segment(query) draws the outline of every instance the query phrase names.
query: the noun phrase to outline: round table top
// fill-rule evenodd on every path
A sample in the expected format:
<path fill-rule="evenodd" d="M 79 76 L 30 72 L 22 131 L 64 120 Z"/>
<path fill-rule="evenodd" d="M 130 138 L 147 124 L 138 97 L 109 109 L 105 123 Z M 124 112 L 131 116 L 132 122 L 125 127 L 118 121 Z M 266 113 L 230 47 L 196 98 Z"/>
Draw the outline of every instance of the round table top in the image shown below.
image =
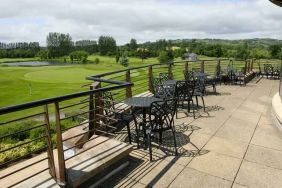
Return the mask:
<path fill-rule="evenodd" d="M 176 85 L 177 81 L 178 80 L 166 80 L 168 81 L 164 81 L 164 85 Z"/>
<path fill-rule="evenodd" d="M 133 98 L 129 98 L 125 99 L 124 103 L 130 106 L 135 107 L 140 107 L 147 108 L 151 106 L 151 103 L 158 101 L 162 101 L 162 99 L 154 97 L 131 97 Z"/>

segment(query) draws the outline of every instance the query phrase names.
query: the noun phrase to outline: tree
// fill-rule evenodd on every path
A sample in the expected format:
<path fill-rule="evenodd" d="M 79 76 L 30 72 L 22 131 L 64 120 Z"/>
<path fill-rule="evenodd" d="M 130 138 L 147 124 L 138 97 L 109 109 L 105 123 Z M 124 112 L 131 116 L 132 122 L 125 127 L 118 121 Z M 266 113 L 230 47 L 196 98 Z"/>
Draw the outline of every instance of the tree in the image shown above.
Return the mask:
<path fill-rule="evenodd" d="M 160 63 L 168 63 L 168 62 L 173 60 L 173 56 L 170 54 L 173 54 L 167 51 L 161 51 L 159 54 L 159 55 L 158 59 Z"/>
<path fill-rule="evenodd" d="M 124 51 L 122 54 L 121 58 L 120 56 L 119 62 L 122 66 L 127 67 L 129 63 L 128 56 L 127 55 L 127 51 Z"/>
<path fill-rule="evenodd" d="M 248 45 L 246 41 L 243 45 L 239 45 L 237 48 L 236 54 L 236 58 L 245 60 L 249 58 L 250 54 L 249 46 Z"/>
<path fill-rule="evenodd" d="M 281 47 L 278 45 L 271 45 L 270 47 L 269 45 L 269 50 L 272 58 L 279 58 L 279 54 L 281 53 Z"/>
<path fill-rule="evenodd" d="M 116 42 L 114 38 L 109 36 L 100 36 L 98 42 L 99 51 L 101 55 L 114 55 L 116 51 Z"/>
<path fill-rule="evenodd" d="M 213 56 L 218 57 L 222 57 L 223 53 L 222 46 L 219 44 L 218 44 L 214 46 L 213 49 Z"/>
<path fill-rule="evenodd" d="M 50 58 L 61 57 L 70 53 L 73 47 L 73 44 L 71 36 L 68 34 L 59 33 L 53 32 L 55 33 L 50 32 L 47 37 L 46 41 L 47 45 L 47 48 L 49 52 L 49 56 Z"/>
<path fill-rule="evenodd" d="M 88 52 L 90 54 L 97 53 L 98 51 L 98 46 L 97 41 L 89 40 L 78 40 L 80 41 L 76 41 L 75 44 L 75 49 L 78 50 L 82 50 Z"/>
<path fill-rule="evenodd" d="M 149 58 L 149 53 L 148 49 L 144 48 L 138 48 L 137 50 L 137 54 L 142 60 L 143 63 L 143 60 L 147 58 L 148 56 Z"/>
<path fill-rule="evenodd" d="M 138 46 L 136 39 L 131 39 L 129 45 L 129 50 L 133 51 L 137 50 Z"/>

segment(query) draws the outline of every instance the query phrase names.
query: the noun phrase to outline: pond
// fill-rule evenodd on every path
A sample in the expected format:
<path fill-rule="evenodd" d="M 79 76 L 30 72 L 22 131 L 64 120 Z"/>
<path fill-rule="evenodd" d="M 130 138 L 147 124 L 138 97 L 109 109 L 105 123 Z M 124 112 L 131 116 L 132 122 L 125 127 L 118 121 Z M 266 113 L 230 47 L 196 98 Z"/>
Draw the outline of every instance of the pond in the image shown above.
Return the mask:
<path fill-rule="evenodd" d="M 53 65 L 57 64 L 53 62 L 41 61 L 32 61 L 30 62 L 23 62 L 7 63 L 2 63 L 2 65 L 9 66 L 27 66 L 31 67 L 44 66 Z"/>

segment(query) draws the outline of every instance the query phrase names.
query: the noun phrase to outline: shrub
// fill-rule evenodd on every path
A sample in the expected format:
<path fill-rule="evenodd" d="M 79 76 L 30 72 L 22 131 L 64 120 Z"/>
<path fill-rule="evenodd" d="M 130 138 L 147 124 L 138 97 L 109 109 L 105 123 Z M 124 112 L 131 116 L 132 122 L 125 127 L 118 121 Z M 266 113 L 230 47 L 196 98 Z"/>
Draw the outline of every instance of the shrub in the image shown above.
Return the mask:
<path fill-rule="evenodd" d="M 160 63 L 168 63 L 168 62 L 173 60 L 173 56 L 171 52 L 169 51 L 161 51 L 159 54 L 159 55 L 158 59 Z"/>
<path fill-rule="evenodd" d="M 42 60 L 48 59 L 48 50 L 42 50 L 38 52 L 37 56 Z"/>
<path fill-rule="evenodd" d="M 89 56 L 88 52 L 84 51 L 75 51 L 71 53 L 70 52 L 69 56 L 72 62 L 77 61 L 82 63 L 86 63 L 87 61 L 88 56 Z"/>
<path fill-rule="evenodd" d="M 100 63 L 100 59 L 99 58 L 95 58 L 94 62 L 95 64 L 99 64 Z"/>

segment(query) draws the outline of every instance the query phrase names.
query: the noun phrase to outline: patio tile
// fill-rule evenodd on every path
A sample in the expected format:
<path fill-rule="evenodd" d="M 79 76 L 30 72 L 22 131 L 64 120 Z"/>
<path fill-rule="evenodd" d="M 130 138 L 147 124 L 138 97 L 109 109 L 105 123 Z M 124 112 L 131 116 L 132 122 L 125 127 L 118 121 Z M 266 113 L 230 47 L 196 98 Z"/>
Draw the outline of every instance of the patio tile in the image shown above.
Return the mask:
<path fill-rule="evenodd" d="M 236 126 L 234 124 L 227 122 L 216 134 L 216 136 L 228 139 L 235 140 L 243 142 L 249 142 L 253 133 L 253 131 L 255 130 L 251 129 L 243 124 Z"/>
<path fill-rule="evenodd" d="M 270 167 L 282 169 L 282 151 L 279 151 L 262 147 L 260 146 L 250 145 L 249 147 L 245 158 L 247 161 L 259 163 Z"/>
<path fill-rule="evenodd" d="M 215 176 L 223 178 L 228 180 L 233 181 L 234 178 L 239 167 L 241 160 L 239 159 L 220 154 L 214 152 L 210 152 L 206 154 L 193 159 L 191 163 L 187 166 L 195 169 Z"/>
<path fill-rule="evenodd" d="M 243 142 L 235 140 L 217 137 L 215 135 L 208 143 L 204 148 L 204 149 L 209 150 L 212 152 L 216 152 L 222 154 L 228 155 L 233 157 L 242 158 L 243 158 L 244 155 L 246 151 L 248 144 L 247 142 Z"/>
<path fill-rule="evenodd" d="M 184 167 L 175 163 L 172 161 L 168 162 L 170 161 L 163 160 L 157 165 L 149 171 L 146 174 L 146 175 L 139 179 L 139 177 L 136 179 L 140 180 L 138 181 L 148 186 L 157 187 L 167 187 L 176 177 L 181 171 Z"/>
<path fill-rule="evenodd" d="M 232 187 L 233 188 L 249 188 L 247 186 L 236 183 L 234 183 Z"/>
<path fill-rule="evenodd" d="M 235 182 L 241 184 L 245 185 L 249 187 L 263 188 L 267 187 L 278 188 L 282 187 L 282 178 L 281 180 L 282 175 L 282 171 L 280 170 L 275 169 L 254 163 L 244 161 L 240 169 L 236 179 Z"/>
<path fill-rule="evenodd" d="M 177 176 L 177 177 L 169 187 L 174 188 L 180 187 L 191 188 L 199 188 L 197 187 L 206 188 L 204 187 L 209 188 L 213 187 L 220 188 L 231 187 L 232 182 L 230 181 L 225 180 L 221 178 L 213 176 L 207 174 L 196 170 L 191 168 L 185 168 L 181 173 L 181 174 Z"/>
<path fill-rule="evenodd" d="M 260 127 L 259 126 L 255 133 L 252 139 L 251 144 L 257 145 L 261 146 L 278 150 L 282 151 L 282 139 L 281 132 L 280 132 L 277 127 L 277 132 L 274 132 L 272 128 L 268 128 L 270 129 L 268 131 L 267 129 Z M 275 125 L 271 125 L 274 127 L 275 127 Z"/>

